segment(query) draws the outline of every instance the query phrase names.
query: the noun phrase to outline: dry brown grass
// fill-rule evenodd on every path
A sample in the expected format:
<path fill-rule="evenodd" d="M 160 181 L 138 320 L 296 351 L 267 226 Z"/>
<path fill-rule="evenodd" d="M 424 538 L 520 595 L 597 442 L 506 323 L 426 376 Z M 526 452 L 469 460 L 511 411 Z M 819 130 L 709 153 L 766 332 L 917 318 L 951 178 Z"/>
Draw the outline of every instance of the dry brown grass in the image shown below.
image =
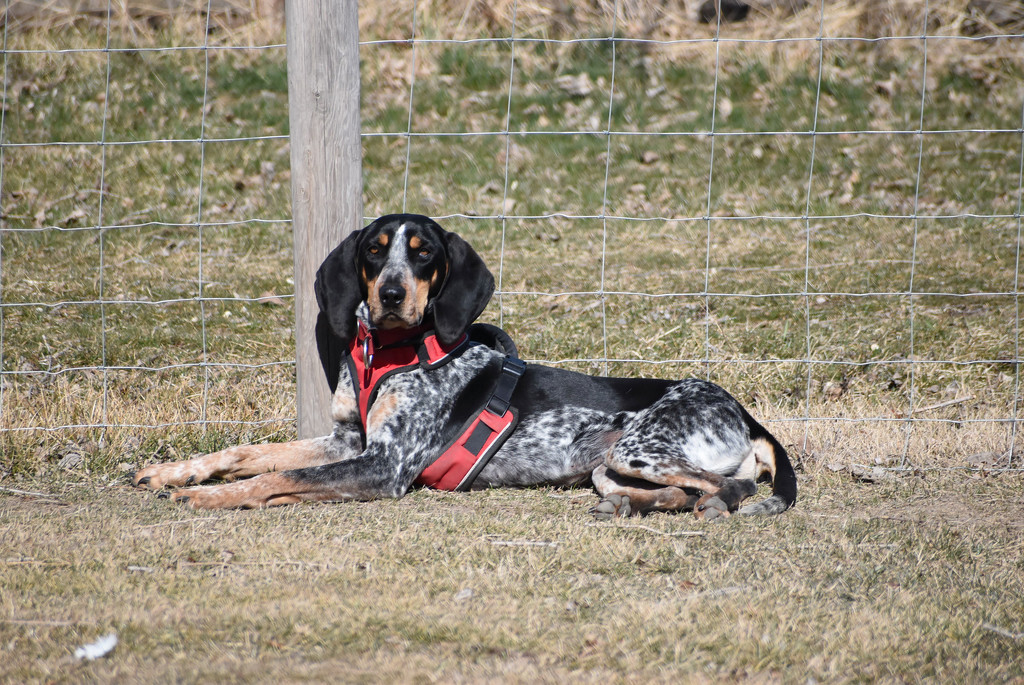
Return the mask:
<path fill-rule="evenodd" d="M 1022 478 L 1009 475 L 974 478 L 932 472 L 869 485 L 820 467 L 803 473 L 800 506 L 778 519 L 699 526 L 688 516 L 660 516 L 596 526 L 584 511 L 595 499 L 588 492 L 542 489 L 461 495 L 419 491 L 399 501 L 303 506 L 252 512 L 193 513 L 98 478 L 76 483 L 34 482 L 47 496 L 0 492 L 0 576 L 4 589 L 0 633 L 6 654 L 0 678 L 18 682 L 161 679 L 234 681 L 303 680 L 443 682 L 783 680 L 855 681 L 884 679 L 1003 681 L 1024 676 L 1024 654 L 1018 640 L 995 631 L 1021 632 Z M 72 662 L 73 649 L 111 631 L 121 640 L 113 655 L 95 663 Z"/>
<path fill-rule="evenodd" d="M 416 139 L 410 151 L 409 210 L 445 216 L 501 273 L 503 291 L 484 316 L 509 328 L 525 357 L 593 372 L 670 377 L 704 374 L 728 387 L 776 432 L 798 463 L 801 493 L 797 508 L 775 519 L 702 527 L 683 514 L 593 526 L 589 491 L 498 491 L 461 495 L 417 491 L 400 501 L 294 507 L 275 511 L 191 513 L 125 487 L 126 474 L 143 465 L 241 442 L 292 437 L 290 226 L 250 220 L 288 217 L 287 149 L 283 140 L 206 146 L 203 208 L 197 203 L 198 147 L 142 145 L 108 149 L 104 223 L 130 227 L 105 232 L 104 331 L 100 322 L 98 257 L 97 220 L 98 149 L 4 148 L 2 405 L 0 413 L 0 681 L 580 681 L 1016 681 L 1024 677 L 1021 503 L 1020 440 L 1010 432 L 1018 409 L 1016 305 L 1015 288 L 1020 155 L 1020 40 L 945 41 L 965 27 L 961 7 L 930 2 L 926 127 L 1010 130 L 927 138 L 918 210 L 954 218 L 910 222 L 885 216 L 913 211 L 918 142 L 912 134 L 819 137 L 809 211 L 849 219 L 802 221 L 808 198 L 808 138 L 715 139 L 715 184 L 708 199 L 709 138 L 712 84 L 719 65 L 718 131 L 808 130 L 818 75 L 816 37 L 918 36 L 922 3 L 827 3 L 824 27 L 817 7 L 721 27 L 721 38 L 772 39 L 764 43 L 709 42 L 716 29 L 692 22 L 693 4 L 621 1 L 586 4 L 517 3 L 516 37 L 562 40 L 610 35 L 675 43 L 617 43 L 615 130 L 671 132 L 671 137 L 542 136 Z M 77 17 L 43 31 L 10 25 L 9 49 L 97 48 L 97 52 L 9 54 L 5 140 L 18 142 L 97 139 L 103 111 L 113 140 L 196 136 L 205 66 L 201 53 L 111 54 L 112 96 L 100 100 L 107 64 L 104 26 Z M 922 44 L 918 41 L 825 43 L 818 130 L 914 130 L 921 114 Z M 365 138 L 366 213 L 394 211 L 402 191 L 412 52 L 402 41 L 412 35 L 412 3 L 364 3 L 364 129 L 390 135 Z M 508 100 L 508 44 L 417 44 L 414 128 L 418 131 L 502 131 Z M 607 44 L 518 43 L 514 130 L 602 130 L 608 117 L 609 51 Z M 284 50 L 212 51 L 207 136 L 286 133 Z M 417 36 L 463 39 L 511 34 L 511 0 L 487 3 L 417 2 Z M 182 15 L 159 21 L 119 13 L 114 46 L 202 45 L 205 20 Z M 273 18 L 257 23 L 215 22 L 210 45 L 261 46 L 284 40 Z M 120 637 L 114 654 L 96 663 L 73 663 L 73 649 L 111 631 Z M 555 79 L 587 73 L 594 87 L 590 95 L 568 96 Z M 916 288 L 955 295 L 907 297 L 912 237 L 917 236 Z M 203 294 L 216 300 L 196 302 L 199 214 L 203 221 Z M 595 296 L 602 272 L 615 295 Z M 503 198 L 506 148 L 513 182 Z M 608 206 L 601 195 L 610 150 Z"/>

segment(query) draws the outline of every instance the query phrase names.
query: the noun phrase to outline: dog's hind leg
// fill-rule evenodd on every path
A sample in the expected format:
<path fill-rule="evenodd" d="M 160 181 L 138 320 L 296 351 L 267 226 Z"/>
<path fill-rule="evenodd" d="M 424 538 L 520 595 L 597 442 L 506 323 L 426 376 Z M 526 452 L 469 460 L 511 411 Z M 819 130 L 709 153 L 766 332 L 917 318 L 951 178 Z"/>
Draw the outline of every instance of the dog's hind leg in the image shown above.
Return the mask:
<path fill-rule="evenodd" d="M 618 476 L 644 481 L 656 487 L 673 487 L 685 493 L 701 493 L 692 506 L 697 518 L 713 519 L 726 516 L 737 510 L 742 500 L 756 493 L 756 470 L 740 473 L 753 448 L 744 409 L 719 386 L 695 379 L 688 379 L 673 386 L 654 404 L 640 412 L 624 426 L 622 435 L 605 457 L 605 465 Z M 679 502 L 690 502 L 681 496 L 673 498 Z"/>
<path fill-rule="evenodd" d="M 614 516 L 627 515 L 631 512 L 622 512 L 622 505 L 615 506 L 615 496 L 628 498 L 628 507 L 635 513 L 692 509 L 697 518 L 710 520 L 728 516 L 737 509 L 742 501 L 756 493 L 756 484 L 753 480 L 732 478 L 706 472 L 658 467 L 653 469 L 637 465 L 644 460 L 634 459 L 622 464 L 609 457 L 604 473 L 598 473 L 601 467 L 597 468 L 592 477 L 603 500 L 593 511 L 597 516 L 612 508 Z M 597 485 L 600 480 L 604 485 Z"/>
<path fill-rule="evenodd" d="M 592 474 L 592 481 L 602 500 L 590 510 L 594 516 L 601 519 L 615 518 L 641 514 L 653 511 L 671 511 L 692 509 L 696 504 L 700 496 L 695 491 L 677 487 L 660 485 L 647 481 L 620 475 L 603 464 L 596 468 Z"/>

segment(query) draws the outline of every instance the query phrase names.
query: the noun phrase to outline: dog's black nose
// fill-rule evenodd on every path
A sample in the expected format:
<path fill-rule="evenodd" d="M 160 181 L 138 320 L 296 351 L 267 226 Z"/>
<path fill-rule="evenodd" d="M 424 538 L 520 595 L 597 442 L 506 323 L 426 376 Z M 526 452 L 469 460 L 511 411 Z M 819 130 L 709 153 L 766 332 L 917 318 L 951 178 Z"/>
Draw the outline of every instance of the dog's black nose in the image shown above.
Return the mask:
<path fill-rule="evenodd" d="M 406 296 L 406 289 L 399 284 L 395 283 L 386 283 L 381 286 L 379 294 L 382 305 L 389 307 L 394 307 L 402 303 Z"/>

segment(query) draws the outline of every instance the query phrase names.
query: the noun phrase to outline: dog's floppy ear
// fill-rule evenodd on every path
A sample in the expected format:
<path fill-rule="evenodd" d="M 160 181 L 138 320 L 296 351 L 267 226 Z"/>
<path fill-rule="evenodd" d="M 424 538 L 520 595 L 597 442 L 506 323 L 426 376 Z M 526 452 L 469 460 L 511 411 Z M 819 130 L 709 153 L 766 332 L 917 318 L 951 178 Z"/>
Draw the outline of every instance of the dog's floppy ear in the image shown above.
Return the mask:
<path fill-rule="evenodd" d="M 332 394 L 336 389 L 340 368 L 357 328 L 356 309 L 365 297 L 358 273 L 356 257 L 363 229 L 349 234 L 328 256 L 317 271 L 314 288 L 320 310 L 315 330 L 318 351 Z"/>
<path fill-rule="evenodd" d="M 441 290 L 432 302 L 435 331 L 440 341 L 447 345 L 456 342 L 459 338 L 484 310 L 494 290 L 494 280 L 483 260 L 468 243 L 455 233 L 446 232 L 444 236 L 448 257 L 448 273 Z"/>

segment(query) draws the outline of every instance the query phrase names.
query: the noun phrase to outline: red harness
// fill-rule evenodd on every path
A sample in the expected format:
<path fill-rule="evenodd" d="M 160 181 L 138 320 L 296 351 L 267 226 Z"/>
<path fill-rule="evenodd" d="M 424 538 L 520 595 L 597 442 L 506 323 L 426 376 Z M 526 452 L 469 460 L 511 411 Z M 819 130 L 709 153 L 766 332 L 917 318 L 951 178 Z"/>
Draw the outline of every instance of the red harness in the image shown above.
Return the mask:
<path fill-rule="evenodd" d="M 415 483 L 442 490 L 468 490 L 476 477 L 497 450 L 512 432 L 518 420 L 516 411 L 508 404 L 519 378 L 525 370 L 525 364 L 515 357 L 507 356 L 503 363 L 502 374 L 492 394 L 483 405 L 461 428 L 456 439 L 448 445 L 439 457 L 420 474 Z M 350 346 L 348 361 L 362 425 L 365 430 L 368 413 L 384 380 L 393 375 L 418 369 L 435 369 L 457 358 L 471 343 L 466 333 L 453 345 L 443 346 L 431 331 L 422 329 L 411 332 L 405 330 L 395 333 L 386 330 L 370 331 L 360 320 L 357 334 Z"/>

